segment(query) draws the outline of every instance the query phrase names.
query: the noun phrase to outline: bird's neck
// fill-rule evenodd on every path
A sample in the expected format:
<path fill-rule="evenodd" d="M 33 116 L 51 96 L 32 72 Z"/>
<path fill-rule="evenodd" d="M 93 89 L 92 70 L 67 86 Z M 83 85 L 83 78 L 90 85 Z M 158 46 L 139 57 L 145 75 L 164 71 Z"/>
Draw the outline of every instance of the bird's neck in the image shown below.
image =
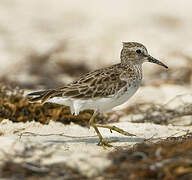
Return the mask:
<path fill-rule="evenodd" d="M 133 69 L 133 71 L 135 74 L 138 80 L 142 80 L 142 64 L 137 64 L 129 63 L 125 63 L 127 64 L 122 64 L 127 71 L 127 73 L 130 73 L 130 69 Z"/>
<path fill-rule="evenodd" d="M 142 64 L 136 64 L 134 65 L 137 75 L 138 75 L 138 79 L 141 80 L 142 80 Z"/>

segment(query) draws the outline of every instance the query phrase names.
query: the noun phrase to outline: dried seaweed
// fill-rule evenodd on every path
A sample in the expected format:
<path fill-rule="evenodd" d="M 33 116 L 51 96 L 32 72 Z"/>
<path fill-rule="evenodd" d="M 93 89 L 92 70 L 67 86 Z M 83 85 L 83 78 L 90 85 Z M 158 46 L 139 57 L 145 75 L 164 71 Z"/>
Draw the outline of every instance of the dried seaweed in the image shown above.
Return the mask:
<path fill-rule="evenodd" d="M 45 124 L 49 123 L 50 120 L 57 121 L 61 122 L 65 124 L 70 124 L 71 122 L 84 126 L 88 126 L 88 124 L 89 120 L 92 115 L 93 111 L 92 110 L 88 110 L 81 112 L 79 116 L 73 116 L 70 112 L 70 111 L 69 107 L 54 104 L 46 103 L 42 105 L 43 104 L 35 103 L 30 103 L 24 95 L 24 92 L 18 88 L 14 89 L 10 87 L 0 84 L 0 121 L 4 119 L 8 119 L 14 122 L 19 122 L 36 121 Z M 107 122 L 105 117 L 101 114 L 102 115 L 98 116 L 96 120 L 100 123 L 102 123 Z"/>
<path fill-rule="evenodd" d="M 124 180 L 130 179 L 131 180 L 145 180 L 156 179 L 167 180 L 171 179 L 178 180 L 176 179 L 183 180 L 187 180 L 192 179 L 192 134 L 187 133 L 185 136 L 177 137 L 170 137 L 165 140 L 156 143 L 152 143 L 146 142 L 136 145 L 132 148 L 127 150 L 116 150 L 115 152 L 109 153 L 109 157 L 113 162 L 111 166 L 106 169 L 102 176 L 102 179 L 108 179 L 115 180 L 119 179 Z"/>
<path fill-rule="evenodd" d="M 163 104 L 145 103 L 137 103 L 133 105 L 127 107 L 119 111 L 113 112 L 114 113 L 109 113 L 108 116 L 110 118 L 109 121 L 119 121 L 121 117 L 127 116 L 125 117 L 130 117 L 131 122 L 138 123 L 151 122 L 157 124 L 164 124 L 166 125 L 171 124 L 175 124 L 180 125 L 178 124 L 185 125 L 191 125 L 192 123 L 192 94 L 182 94 L 184 95 L 179 95 L 170 100 L 167 104 Z"/>
<path fill-rule="evenodd" d="M 41 104 L 33 104 L 29 103 L 27 99 L 24 96 L 22 91 L 18 89 L 10 90 L 12 89 L 2 90 L 1 88 L 1 92 L 0 107 L 1 107 L 0 114 L 0 118 L 3 119 L 7 118 L 15 122 L 24 122 L 33 120 L 44 123 L 48 123 L 50 119 L 51 120 L 58 121 L 68 124 L 72 122 L 83 125 L 88 125 L 88 122 L 93 112 L 92 110 L 88 110 L 81 112 L 79 116 L 72 116 L 68 107 L 54 104 L 47 103 L 43 105 Z M 175 108 L 170 108 L 167 106 L 158 104 L 148 103 L 140 103 L 142 104 L 137 104 L 128 107 L 122 110 L 123 111 L 109 113 L 106 115 L 102 115 L 98 116 L 97 120 L 99 123 L 118 122 L 121 117 L 129 115 L 136 115 L 132 121 L 137 123 L 152 122 L 158 124 L 166 124 L 173 123 L 182 117 L 188 116 L 192 116 L 192 103 L 186 103 L 182 104 Z"/>
<path fill-rule="evenodd" d="M 70 112 L 69 107 L 48 103 L 43 104 L 35 103 L 30 103 L 24 95 L 24 92 L 18 88 L 13 88 L 0 84 L 0 120 L 8 119 L 14 122 L 20 122 L 35 121 L 40 122 L 45 124 L 52 120 L 61 122 L 65 124 L 69 124 L 72 122 L 79 124 L 83 126 L 88 126 L 89 119 L 92 115 L 93 111 L 92 110 L 88 110 L 81 112 L 79 116 L 73 116 Z M 99 123 L 107 123 L 118 122 L 121 117 L 129 115 L 134 115 L 134 120 L 131 122 L 141 123 L 148 122 L 152 122 L 158 124 L 166 124 L 173 123 L 179 119 L 187 116 L 192 117 L 192 103 L 186 103 L 182 104 L 175 108 L 170 108 L 164 105 L 149 103 L 143 103 L 141 104 L 136 104 L 128 107 L 120 111 L 110 113 L 106 114 L 101 114 L 97 117 L 96 121 Z M 191 124 L 192 122 L 188 123 Z"/>
<path fill-rule="evenodd" d="M 41 165 L 34 163 L 26 163 L 28 162 L 21 163 L 17 163 L 13 161 L 6 161 L 8 162 L 4 162 L 3 164 L 0 168 L 0 178 L 10 178 L 8 179 L 14 178 L 14 180 L 43 180 L 41 179 L 48 180 L 56 179 L 59 180 L 86 180 L 87 178 L 81 174 L 78 170 L 69 167 L 64 163 L 59 163 L 48 165 Z"/>
<path fill-rule="evenodd" d="M 137 104 L 128 108 L 123 110 L 123 111 L 125 114 L 129 114 L 130 112 L 134 114 L 139 114 L 143 116 L 135 120 L 132 120 L 132 122 L 141 123 L 148 122 L 152 122 L 158 124 L 166 124 L 166 125 L 174 122 L 176 118 L 177 119 L 186 116 L 192 116 L 192 104 L 187 104 L 181 105 L 174 109 L 169 108 L 164 105 L 149 103 L 145 103 L 141 104 Z"/>

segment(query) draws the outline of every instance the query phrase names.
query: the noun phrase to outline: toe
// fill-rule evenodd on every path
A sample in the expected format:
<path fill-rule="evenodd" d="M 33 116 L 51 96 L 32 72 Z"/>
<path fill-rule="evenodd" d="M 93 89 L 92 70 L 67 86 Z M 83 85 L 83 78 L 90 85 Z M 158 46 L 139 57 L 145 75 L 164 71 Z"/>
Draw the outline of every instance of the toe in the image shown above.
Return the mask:
<path fill-rule="evenodd" d="M 101 146 L 105 149 L 107 147 L 113 147 L 110 143 L 110 142 L 102 140 L 102 141 L 99 142 L 98 145 Z"/>

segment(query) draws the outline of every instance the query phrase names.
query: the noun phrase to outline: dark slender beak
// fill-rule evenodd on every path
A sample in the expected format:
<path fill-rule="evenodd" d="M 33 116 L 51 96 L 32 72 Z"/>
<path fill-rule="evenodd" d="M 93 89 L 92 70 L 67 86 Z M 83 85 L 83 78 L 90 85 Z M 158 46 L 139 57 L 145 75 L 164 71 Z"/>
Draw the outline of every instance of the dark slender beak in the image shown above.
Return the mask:
<path fill-rule="evenodd" d="M 158 60 L 149 55 L 147 59 L 148 59 L 148 63 L 149 62 L 155 63 L 162 66 L 166 68 L 168 68 L 168 66 L 167 66 Z"/>

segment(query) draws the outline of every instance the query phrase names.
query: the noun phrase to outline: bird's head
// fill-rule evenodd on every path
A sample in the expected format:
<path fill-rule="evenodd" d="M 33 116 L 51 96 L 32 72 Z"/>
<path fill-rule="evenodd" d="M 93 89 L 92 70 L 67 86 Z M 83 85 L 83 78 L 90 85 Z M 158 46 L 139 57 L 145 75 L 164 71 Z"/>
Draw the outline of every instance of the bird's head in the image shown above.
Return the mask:
<path fill-rule="evenodd" d="M 150 62 L 155 63 L 162 66 L 166 68 L 168 68 L 167 66 L 158 60 L 154 58 L 150 55 L 149 55 L 147 50 L 145 46 L 139 43 L 135 42 L 123 42 L 123 48 L 121 52 L 121 62 L 127 64 L 135 64 L 133 65 L 142 64 L 144 62 Z"/>

